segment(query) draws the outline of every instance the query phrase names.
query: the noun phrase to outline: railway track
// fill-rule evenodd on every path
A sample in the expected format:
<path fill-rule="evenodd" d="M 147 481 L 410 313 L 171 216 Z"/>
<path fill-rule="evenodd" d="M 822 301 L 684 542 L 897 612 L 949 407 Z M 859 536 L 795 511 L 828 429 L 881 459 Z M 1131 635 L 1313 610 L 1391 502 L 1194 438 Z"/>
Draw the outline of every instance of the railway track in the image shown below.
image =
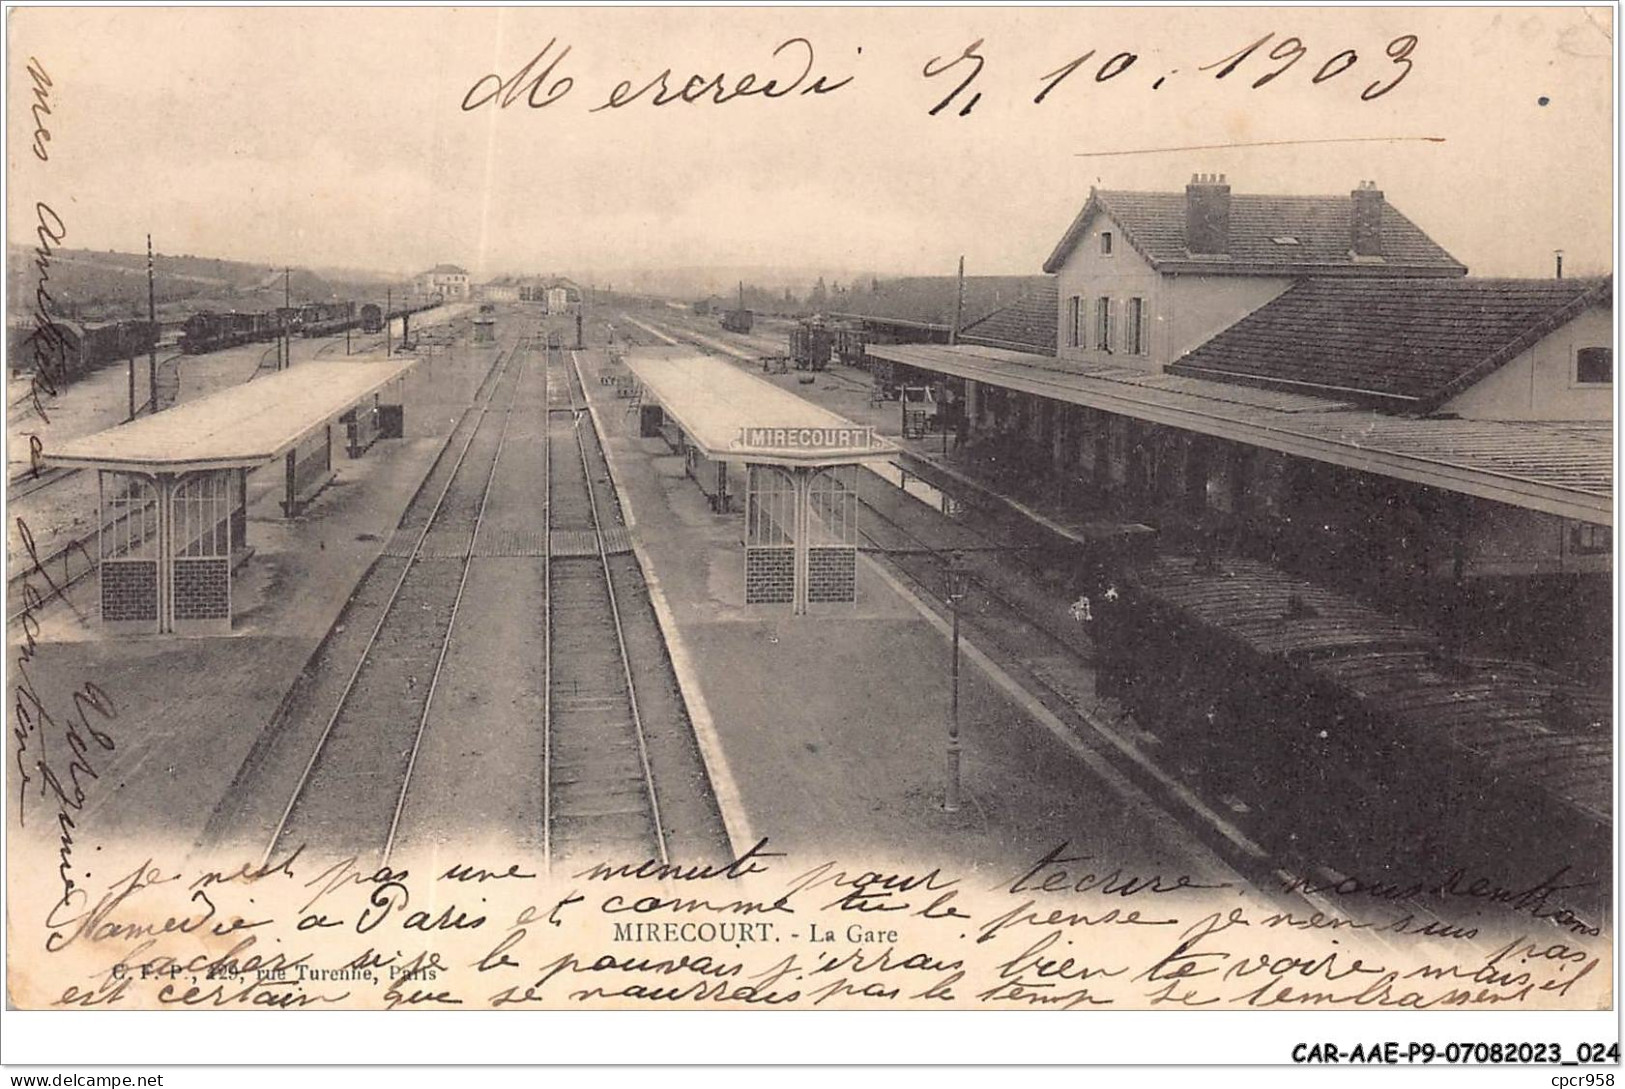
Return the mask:
<path fill-rule="evenodd" d="M 383 550 L 249 754 L 202 838 L 203 847 L 220 848 L 251 839 L 267 861 L 300 845 L 383 860 L 413 855 L 418 847 L 505 838 L 551 867 L 556 860 L 726 859 L 730 846 L 638 564 L 620 520 L 618 503 L 602 484 L 607 467 L 570 354 L 535 345 L 516 378 L 513 360 L 503 365 L 458 425 Z"/>
<path fill-rule="evenodd" d="M 516 348 L 496 362 L 446 448 L 456 453 L 449 465 L 436 464 L 402 521 L 394 539 L 410 541 L 403 558 L 383 557 L 357 591 L 362 598 L 388 584 L 374 623 L 275 825 L 263 857 L 268 860 L 284 843 L 339 843 L 357 849 L 368 839 L 382 865 L 396 847 L 397 833 L 442 670 L 457 622 L 474 548 L 524 372 Z M 427 494 L 435 495 L 431 503 L 418 502 Z"/>
<path fill-rule="evenodd" d="M 606 543 L 606 520 L 619 510 L 614 495 L 600 496 L 593 479 L 606 473 L 595 429 L 585 409 L 585 396 L 576 362 L 561 349 L 548 352 L 547 523 L 547 636 L 544 759 L 544 853 L 546 866 L 589 850 L 605 850 L 618 857 L 669 860 L 667 830 L 662 820 L 620 600 L 627 582 L 626 565 L 637 560 L 623 553 L 612 556 Z"/>
<path fill-rule="evenodd" d="M 21 474 L 10 478 L 7 485 L 7 493 L 8 501 L 14 503 L 51 487 L 82 472 L 80 468 L 49 467 Z"/>
<path fill-rule="evenodd" d="M 1004 558 L 1021 551 L 1022 546 L 1010 546 L 965 528 L 966 539 L 960 547 L 932 543 L 893 513 L 881 508 L 859 491 L 858 503 L 869 512 L 871 525 L 878 521 L 884 528 L 882 535 L 860 527 L 859 531 L 870 543 L 869 551 L 880 553 L 924 583 L 934 581 L 933 593 L 939 598 L 947 592 L 946 578 L 949 565 L 959 553 L 958 569 L 971 591 L 967 604 L 984 624 L 1012 625 L 1038 634 L 1049 648 L 1072 656 L 1081 664 L 1093 664 L 1093 648 L 1079 633 L 1065 631 L 1034 615 L 1035 602 L 1023 599 L 1013 590 L 1001 585 L 996 561 L 992 571 L 981 570 L 983 557 Z M 902 501 L 912 503 L 917 501 L 907 497 Z"/>

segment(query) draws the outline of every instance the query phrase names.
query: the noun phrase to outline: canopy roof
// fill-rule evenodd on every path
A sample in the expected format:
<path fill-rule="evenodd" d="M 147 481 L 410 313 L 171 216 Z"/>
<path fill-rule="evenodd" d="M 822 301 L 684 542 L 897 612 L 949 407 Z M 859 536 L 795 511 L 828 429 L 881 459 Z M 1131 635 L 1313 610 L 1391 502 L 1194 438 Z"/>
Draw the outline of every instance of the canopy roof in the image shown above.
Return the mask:
<path fill-rule="evenodd" d="M 898 455 L 897 447 L 866 425 L 857 424 L 723 360 L 680 348 L 638 348 L 626 359 L 644 389 L 646 399 L 656 400 L 708 458 L 788 465 L 831 465 L 891 459 Z"/>
<path fill-rule="evenodd" d="M 258 466 L 281 455 L 412 369 L 413 361 L 354 359 L 343 361 L 311 361 L 61 445 L 43 452 L 48 465 L 157 473 Z"/>

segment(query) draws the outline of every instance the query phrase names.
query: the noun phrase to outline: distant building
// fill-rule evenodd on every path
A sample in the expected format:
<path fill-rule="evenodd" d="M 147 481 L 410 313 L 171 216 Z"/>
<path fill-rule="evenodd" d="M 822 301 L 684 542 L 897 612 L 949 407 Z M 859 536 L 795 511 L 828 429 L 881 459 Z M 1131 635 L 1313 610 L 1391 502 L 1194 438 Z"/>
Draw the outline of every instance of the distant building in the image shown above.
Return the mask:
<path fill-rule="evenodd" d="M 568 314 L 577 312 L 581 308 L 582 296 L 580 288 L 571 280 L 561 277 L 530 277 L 519 280 L 518 301 L 541 303 L 548 314 Z"/>
<path fill-rule="evenodd" d="M 467 270 L 459 266 L 448 264 L 439 264 L 413 278 L 413 291 L 420 296 L 440 295 L 448 301 L 471 299 L 471 287 Z"/>
<path fill-rule="evenodd" d="M 482 301 L 493 302 L 516 302 L 520 300 L 520 283 L 512 277 L 504 276 L 481 285 L 477 288 L 477 294 Z"/>

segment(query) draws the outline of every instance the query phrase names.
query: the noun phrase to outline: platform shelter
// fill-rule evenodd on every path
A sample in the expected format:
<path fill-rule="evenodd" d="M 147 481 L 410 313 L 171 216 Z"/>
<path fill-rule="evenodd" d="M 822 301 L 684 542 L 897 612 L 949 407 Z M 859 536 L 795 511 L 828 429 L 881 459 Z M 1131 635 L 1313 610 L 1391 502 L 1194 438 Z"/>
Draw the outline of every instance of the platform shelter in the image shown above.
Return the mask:
<path fill-rule="evenodd" d="M 400 391 L 412 361 L 353 361 L 305 363 L 46 450 L 47 465 L 98 470 L 98 558 L 102 622 L 109 630 L 145 633 L 208 633 L 230 631 L 232 572 L 250 552 L 246 538 L 248 472 L 281 459 L 285 466 L 284 514 L 291 518 L 331 477 L 335 423 L 346 428 L 346 449 L 356 457 L 376 438 L 400 435 Z"/>
<path fill-rule="evenodd" d="M 646 413 L 656 404 L 662 416 L 680 430 L 686 448 L 719 467 L 724 480 L 727 465 L 742 465 L 745 472 L 745 604 L 790 604 L 794 614 L 805 614 L 812 603 L 855 603 L 859 465 L 897 458 L 899 450 L 867 425 L 859 425 L 723 360 L 681 348 L 636 348 L 625 359 L 641 388 L 638 400 Z M 727 483 L 718 481 L 717 490 L 726 496 Z"/>

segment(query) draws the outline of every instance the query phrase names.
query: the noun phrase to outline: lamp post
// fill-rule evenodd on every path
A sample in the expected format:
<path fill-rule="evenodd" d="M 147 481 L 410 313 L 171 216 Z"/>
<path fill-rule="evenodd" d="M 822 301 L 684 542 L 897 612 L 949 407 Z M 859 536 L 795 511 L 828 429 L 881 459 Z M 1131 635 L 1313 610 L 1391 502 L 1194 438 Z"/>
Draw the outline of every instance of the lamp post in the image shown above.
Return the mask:
<path fill-rule="evenodd" d="M 959 602 L 964 595 L 966 576 L 963 567 L 963 555 L 956 551 L 949 556 L 946 574 L 947 582 L 947 598 L 950 609 L 952 630 L 950 715 L 948 725 L 946 772 L 946 782 L 943 807 L 946 812 L 957 812 L 961 804 L 961 756 L 959 710 L 960 642 Z"/>

